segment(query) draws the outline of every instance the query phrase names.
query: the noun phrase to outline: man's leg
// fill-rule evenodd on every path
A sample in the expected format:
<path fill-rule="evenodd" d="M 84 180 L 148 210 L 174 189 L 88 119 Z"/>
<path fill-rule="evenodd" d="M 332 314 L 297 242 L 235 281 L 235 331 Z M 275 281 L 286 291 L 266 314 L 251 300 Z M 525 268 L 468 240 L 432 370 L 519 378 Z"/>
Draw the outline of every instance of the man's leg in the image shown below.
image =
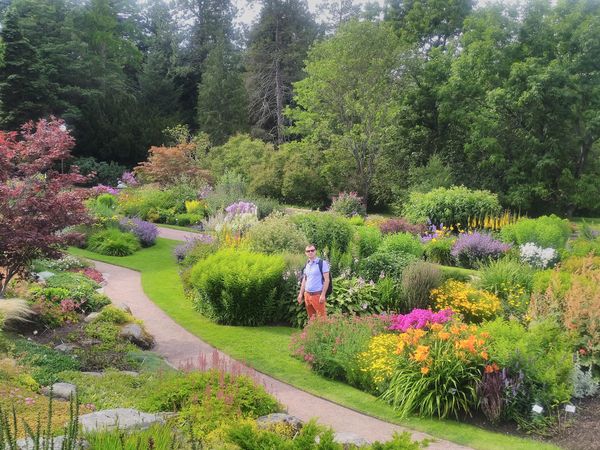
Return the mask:
<path fill-rule="evenodd" d="M 313 304 L 313 299 L 314 295 L 311 295 L 306 292 L 304 294 L 305 305 L 306 309 L 309 319 L 310 319 L 315 316 L 316 312 L 316 310 Z"/>
<path fill-rule="evenodd" d="M 320 294 L 316 299 L 314 305 L 314 307 L 316 311 L 317 316 L 322 317 L 326 317 L 326 300 L 322 303 L 319 302 Z"/>

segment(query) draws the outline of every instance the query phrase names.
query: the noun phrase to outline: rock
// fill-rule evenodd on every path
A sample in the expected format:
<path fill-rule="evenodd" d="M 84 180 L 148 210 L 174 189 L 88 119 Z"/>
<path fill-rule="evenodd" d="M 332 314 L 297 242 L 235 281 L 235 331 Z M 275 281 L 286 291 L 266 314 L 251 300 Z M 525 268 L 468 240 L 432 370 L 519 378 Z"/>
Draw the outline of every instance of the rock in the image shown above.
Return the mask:
<path fill-rule="evenodd" d="M 153 347 L 154 343 L 154 338 L 150 334 L 146 332 L 142 326 L 136 323 L 131 323 L 123 326 L 120 331 L 119 336 L 126 339 L 135 345 L 143 349 L 149 349 Z"/>
<path fill-rule="evenodd" d="M 36 447 L 33 440 L 29 438 L 17 440 L 17 448 L 20 450 L 34 450 Z M 48 445 L 48 450 L 61 450 L 63 447 L 63 441 L 65 441 L 65 436 L 58 436 L 54 438 L 52 446 Z M 77 450 L 89 448 L 89 443 L 83 439 L 79 439 L 75 447 Z M 40 448 L 46 448 L 43 438 L 40 443 Z M 73 448 L 67 445 L 66 445 L 66 448 Z"/>
<path fill-rule="evenodd" d="M 85 323 L 90 323 L 94 321 L 100 314 L 99 312 L 92 312 L 85 317 L 84 320 Z"/>
<path fill-rule="evenodd" d="M 334 442 L 338 443 L 343 445 L 344 449 L 353 448 L 352 446 L 361 447 L 369 444 L 369 441 L 353 433 L 349 432 L 334 432 Z"/>
<path fill-rule="evenodd" d="M 257 425 L 260 429 L 270 429 L 274 428 L 277 424 L 285 424 L 291 427 L 294 433 L 299 432 L 303 425 L 303 422 L 299 418 L 283 413 L 275 413 L 260 417 L 256 419 Z"/>
<path fill-rule="evenodd" d="M 55 275 L 53 272 L 45 271 L 43 271 L 35 274 L 39 281 L 45 281 Z"/>
<path fill-rule="evenodd" d="M 158 423 L 163 424 L 165 421 L 165 416 L 162 414 L 153 414 L 141 412 L 135 409 L 121 408 L 115 409 L 103 410 L 79 416 L 79 422 L 82 432 L 88 432 L 100 430 L 110 430 L 118 428 L 119 430 L 144 429 Z"/>
<path fill-rule="evenodd" d="M 86 339 L 81 341 L 81 345 L 85 347 L 88 347 L 96 345 L 102 344 L 102 341 L 97 339 Z"/>
<path fill-rule="evenodd" d="M 96 289 L 96 291 L 97 293 L 104 294 L 104 288 L 101 284 L 101 287 Z"/>
<path fill-rule="evenodd" d="M 55 350 L 66 353 L 72 353 L 78 346 L 74 344 L 68 343 L 63 343 L 54 347 Z"/>
<path fill-rule="evenodd" d="M 72 384 L 68 383 L 56 383 L 49 387 L 42 387 L 41 391 L 43 395 L 50 396 L 51 390 L 53 398 L 58 399 L 68 400 L 76 395 L 76 386 Z"/>
<path fill-rule="evenodd" d="M 111 306 L 113 307 L 121 310 L 124 311 L 129 314 L 132 314 L 132 312 L 129 306 L 123 303 L 112 303 L 109 305 L 106 306 Z"/>

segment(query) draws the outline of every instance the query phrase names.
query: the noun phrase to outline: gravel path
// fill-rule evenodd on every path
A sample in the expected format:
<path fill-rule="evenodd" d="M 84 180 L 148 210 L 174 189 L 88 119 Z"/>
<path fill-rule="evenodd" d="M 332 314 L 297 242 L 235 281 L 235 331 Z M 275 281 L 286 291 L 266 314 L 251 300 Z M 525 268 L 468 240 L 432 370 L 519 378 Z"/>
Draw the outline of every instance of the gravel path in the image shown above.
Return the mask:
<path fill-rule="evenodd" d="M 155 351 L 177 368 L 198 368 L 203 369 L 217 365 L 231 371 L 242 372 L 252 377 L 264 386 L 286 408 L 288 413 L 305 421 L 316 417 L 319 423 L 330 426 L 337 432 L 355 434 L 371 442 L 376 440 L 383 441 L 390 440 L 394 432 L 409 431 L 415 440 L 432 439 L 429 435 L 386 422 L 357 412 L 313 395 L 244 366 L 201 340 L 177 324 L 147 297 L 143 291 L 140 272 L 96 261 L 95 266 L 104 276 L 107 282 L 104 291 L 115 303 L 125 304 L 130 307 L 134 316 L 144 321 L 146 327 L 156 340 Z M 429 445 L 427 449 L 440 450 L 456 450 L 469 448 L 447 441 L 437 440 Z M 159 228 L 161 237 L 184 241 L 190 233 L 169 229 Z"/>

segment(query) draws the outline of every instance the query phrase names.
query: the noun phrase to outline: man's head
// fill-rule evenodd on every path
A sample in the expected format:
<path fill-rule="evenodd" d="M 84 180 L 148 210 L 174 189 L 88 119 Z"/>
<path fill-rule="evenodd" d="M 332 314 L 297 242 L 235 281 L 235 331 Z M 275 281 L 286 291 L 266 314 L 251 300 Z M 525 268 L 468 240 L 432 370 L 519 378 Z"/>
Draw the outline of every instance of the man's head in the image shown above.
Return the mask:
<path fill-rule="evenodd" d="M 316 248 L 314 244 L 308 244 L 305 249 L 305 253 L 307 256 L 311 261 L 315 259 L 316 257 Z"/>

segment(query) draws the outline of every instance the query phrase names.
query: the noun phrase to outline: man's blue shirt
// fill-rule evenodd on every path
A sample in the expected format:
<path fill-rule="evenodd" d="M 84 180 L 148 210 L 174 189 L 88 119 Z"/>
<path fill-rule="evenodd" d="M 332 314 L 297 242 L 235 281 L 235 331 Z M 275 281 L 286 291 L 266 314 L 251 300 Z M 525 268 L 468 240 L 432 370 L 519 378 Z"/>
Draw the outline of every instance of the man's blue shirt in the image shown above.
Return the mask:
<path fill-rule="evenodd" d="M 304 269 L 304 276 L 306 276 L 305 291 L 308 292 L 318 292 L 322 291 L 323 287 L 323 279 L 319 267 L 318 263 L 320 259 L 317 257 L 312 262 L 309 260 Z M 327 261 L 323 260 L 322 266 L 323 274 L 327 273 L 331 270 L 329 264 Z"/>

